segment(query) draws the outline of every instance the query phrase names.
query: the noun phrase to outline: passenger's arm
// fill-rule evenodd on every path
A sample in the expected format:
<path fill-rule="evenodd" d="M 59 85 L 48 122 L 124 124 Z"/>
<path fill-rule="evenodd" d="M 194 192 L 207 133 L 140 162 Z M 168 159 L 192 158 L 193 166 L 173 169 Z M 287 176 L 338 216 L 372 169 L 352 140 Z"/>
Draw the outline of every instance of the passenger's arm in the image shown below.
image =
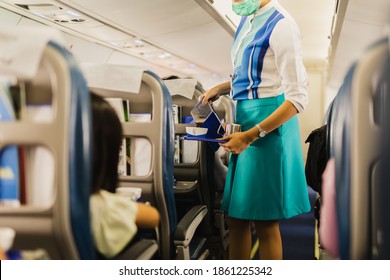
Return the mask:
<path fill-rule="evenodd" d="M 137 203 L 138 208 L 138 212 L 136 218 L 136 223 L 137 227 L 142 228 L 154 228 L 158 226 L 160 220 L 160 216 L 159 213 L 155 207 L 150 206 L 143 203 Z"/>

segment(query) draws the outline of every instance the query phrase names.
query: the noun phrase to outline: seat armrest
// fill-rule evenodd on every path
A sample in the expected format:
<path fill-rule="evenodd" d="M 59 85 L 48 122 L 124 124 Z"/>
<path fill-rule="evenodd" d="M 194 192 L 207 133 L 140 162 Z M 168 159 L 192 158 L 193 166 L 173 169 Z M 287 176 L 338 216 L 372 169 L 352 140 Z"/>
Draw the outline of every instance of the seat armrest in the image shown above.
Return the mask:
<path fill-rule="evenodd" d="M 196 230 L 201 222 L 202 222 L 208 211 L 206 205 L 197 205 L 190 209 L 180 221 L 177 226 L 174 237 L 174 241 L 175 245 L 179 245 L 187 247 L 191 241 Z"/>
<path fill-rule="evenodd" d="M 155 240 L 151 240 L 145 239 L 139 241 L 114 258 L 117 260 L 150 260 L 154 255 L 158 249 L 158 246 Z"/>

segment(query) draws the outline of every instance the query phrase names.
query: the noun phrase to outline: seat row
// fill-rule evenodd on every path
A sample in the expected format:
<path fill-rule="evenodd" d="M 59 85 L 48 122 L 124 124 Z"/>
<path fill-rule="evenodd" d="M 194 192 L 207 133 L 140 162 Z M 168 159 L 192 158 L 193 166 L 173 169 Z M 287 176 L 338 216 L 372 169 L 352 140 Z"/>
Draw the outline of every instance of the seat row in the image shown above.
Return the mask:
<path fill-rule="evenodd" d="M 389 42 L 388 38 L 384 38 L 371 46 L 350 68 L 339 91 L 330 106 L 326 117 L 327 127 L 327 148 L 329 160 L 323 176 L 323 185 L 321 203 L 320 239 L 323 247 L 330 252 L 334 258 L 349 259 L 388 259 L 390 255 L 389 245 L 390 241 L 388 210 L 389 179 L 388 175 L 390 154 L 388 147 L 388 142 L 390 97 L 390 71 Z"/>
<path fill-rule="evenodd" d="M 91 147 L 93 143 L 89 89 L 106 98 L 121 98 L 129 103 L 132 113 L 149 113 L 152 119 L 144 123 L 132 122 L 122 123 L 124 137 L 132 139 L 145 138 L 151 146 L 150 170 L 140 176 L 132 174 L 120 177 L 120 187 L 136 187 L 142 189 L 141 200 L 149 203 L 158 209 L 161 219 L 158 228 L 150 234 L 140 237 L 143 241 L 136 244 L 117 258 L 200 259 L 222 257 L 227 246 L 227 231 L 225 227 L 224 216 L 215 207 L 216 192 L 213 188 L 213 180 L 209 176 L 214 160 L 214 152 L 211 157 L 206 143 L 199 143 L 195 163 L 174 164 L 175 142 L 175 133 L 182 135 L 185 127 L 179 124 L 175 125 L 172 107 L 172 97 L 163 80 L 152 72 L 138 69 L 129 70 L 130 85 L 128 90 L 120 90 L 95 84 L 86 79 L 91 77 L 80 69 L 73 57 L 66 49 L 54 42 L 49 42 L 38 55 L 39 61 L 35 75 L 28 77 L 13 72 L 19 92 L 23 92 L 27 98 L 21 106 L 34 104 L 47 105 L 52 108 L 52 118 L 44 123 L 37 123 L 22 119 L 10 123 L 0 122 L 0 149 L 13 145 L 28 147 L 42 146 L 48 149 L 54 158 L 52 181 L 48 182 L 52 195 L 48 204 L 24 204 L 19 207 L 0 206 L 0 226 L 13 228 L 17 232 L 13 248 L 19 250 L 45 249 L 52 259 L 93 259 L 97 257 L 90 226 L 89 203 L 91 179 L 92 153 Z M 193 98 L 185 100 L 174 96 L 173 100 L 188 111 L 194 104 L 202 90 L 198 87 L 193 89 Z M 221 117 L 233 118 L 232 104 L 224 100 L 217 110 Z M 39 192 L 39 187 L 30 182 L 30 178 L 26 176 L 27 191 Z M 184 182 L 193 182 L 190 191 L 179 187 Z M 190 197 L 194 198 L 188 207 L 182 207 L 181 201 L 186 201 Z M 7 76 L 7 68 L 2 68 L 0 73 Z"/>

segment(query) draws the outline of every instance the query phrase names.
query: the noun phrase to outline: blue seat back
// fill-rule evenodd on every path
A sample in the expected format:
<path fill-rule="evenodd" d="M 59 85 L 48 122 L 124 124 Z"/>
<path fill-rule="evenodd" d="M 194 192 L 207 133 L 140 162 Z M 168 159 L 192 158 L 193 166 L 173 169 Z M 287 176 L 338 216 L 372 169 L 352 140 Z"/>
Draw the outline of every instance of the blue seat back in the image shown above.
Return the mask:
<path fill-rule="evenodd" d="M 44 123 L 25 121 L 15 122 L 8 126 L 1 125 L 0 134 L 4 135 L 0 143 L 11 143 L 17 145 L 26 146 L 26 169 L 33 166 L 29 162 L 29 149 L 39 145 L 47 148 L 51 153 L 54 159 L 54 165 L 45 158 L 38 158 L 41 165 L 50 164 L 49 169 L 54 172 L 52 185 L 45 186 L 53 191 L 53 198 L 44 205 L 34 204 L 12 209 L 1 209 L 0 226 L 10 226 L 16 230 L 15 249 L 31 249 L 44 248 L 48 253 L 50 258 L 59 259 L 95 259 L 95 254 L 90 227 L 89 206 L 91 166 L 91 115 L 88 89 L 72 55 L 66 49 L 51 41 L 43 51 L 37 73 L 34 77 L 23 80 L 26 86 L 26 95 L 30 98 L 44 99 L 43 105 L 51 105 L 53 113 L 51 119 Z M 38 195 L 39 187 L 35 184 L 29 183 L 27 190 Z M 26 180 L 32 175 L 26 172 Z M 46 168 L 41 166 L 34 169 Z"/>
<path fill-rule="evenodd" d="M 69 207 L 72 231 L 75 242 L 79 253 L 80 259 L 94 259 L 96 258 L 91 231 L 89 212 L 89 200 L 91 192 L 92 156 L 92 122 L 90 96 L 86 82 L 72 55 L 66 49 L 56 44 L 49 44 L 62 53 L 68 62 L 71 79 L 70 121 L 69 148 L 69 192 L 70 196 L 69 201 Z"/>
<path fill-rule="evenodd" d="M 374 223 L 375 227 L 373 232 L 377 234 L 374 237 L 378 236 L 373 245 L 375 246 L 377 254 L 374 258 L 388 260 L 390 259 L 390 219 L 388 213 L 390 213 L 390 205 L 388 200 L 390 196 L 390 189 L 389 185 L 390 179 L 390 131 L 390 57 L 388 54 L 382 76 L 379 81 L 380 85 L 378 88 L 380 98 L 379 99 L 380 106 L 383 108 L 382 113 L 379 117 L 381 126 L 383 130 L 380 145 L 383 157 L 383 161 L 380 168 L 379 186 L 376 195 L 374 196 L 376 200 L 373 204 L 376 221 Z"/>
<path fill-rule="evenodd" d="M 336 167 L 336 198 L 339 235 L 340 253 L 341 258 L 348 258 L 349 254 L 349 245 L 350 219 L 349 221 L 350 213 L 350 136 L 351 114 L 350 102 L 351 98 L 351 84 L 355 66 L 353 65 L 345 77 L 344 82 L 332 104 L 332 112 L 329 123 L 331 139 L 330 140 L 330 156 L 336 159 L 335 165 Z"/>
<path fill-rule="evenodd" d="M 174 161 L 174 127 L 172 103 L 170 94 L 164 83 L 157 75 L 150 71 L 142 71 L 139 92 L 113 90 L 109 88 L 97 87 L 93 87 L 94 92 L 104 97 L 108 97 L 121 98 L 129 101 L 130 109 L 130 113 L 144 113 L 151 114 L 151 121 L 145 122 L 126 122 L 122 123 L 124 137 L 130 137 L 132 142 L 134 138 L 143 138 L 148 140 L 151 144 L 152 155 L 151 162 L 151 169 L 149 173 L 141 175 L 131 174 L 127 176 L 120 177 L 119 186 L 124 187 L 135 187 L 142 188 L 142 193 L 141 200 L 148 201 L 160 211 L 161 221 L 159 227 L 159 248 L 162 259 L 171 259 L 175 252 L 173 245 L 173 238 L 177 222 L 177 218 L 173 191 L 174 179 L 173 169 Z M 149 232 L 145 234 L 147 238 L 153 238 Z M 106 65 L 106 67 L 116 67 L 114 66 Z M 133 71 L 130 66 L 129 73 Z M 143 160 L 138 158 L 138 163 Z"/>
<path fill-rule="evenodd" d="M 372 45 L 362 57 L 351 66 L 338 93 L 332 103 L 328 116 L 329 141 L 330 156 L 335 158 L 336 178 L 336 202 L 339 238 L 339 251 L 341 259 L 360 259 L 375 258 L 380 246 L 377 239 L 378 233 L 378 224 L 383 213 L 383 209 L 378 209 L 378 200 L 382 197 L 381 190 L 378 185 L 378 168 L 382 154 L 378 147 L 378 140 L 382 129 L 378 115 L 382 115 L 384 110 L 388 110 L 383 101 L 389 98 L 380 97 L 386 95 L 385 90 L 376 90 L 387 87 L 388 81 L 386 71 L 389 63 L 388 42 L 385 38 Z"/>
<path fill-rule="evenodd" d="M 173 234 L 176 228 L 177 220 L 177 215 L 176 211 L 173 185 L 174 187 L 174 160 L 175 138 L 174 127 L 173 112 L 172 101 L 171 96 L 166 86 L 163 82 L 157 75 L 150 71 L 145 71 L 150 75 L 156 79 L 160 85 L 162 89 L 163 98 L 162 111 L 164 112 L 162 122 L 162 129 L 166 131 L 163 132 L 162 145 L 162 163 L 163 183 L 164 195 L 168 212 L 170 233 L 171 233 L 172 244 L 173 246 Z"/>

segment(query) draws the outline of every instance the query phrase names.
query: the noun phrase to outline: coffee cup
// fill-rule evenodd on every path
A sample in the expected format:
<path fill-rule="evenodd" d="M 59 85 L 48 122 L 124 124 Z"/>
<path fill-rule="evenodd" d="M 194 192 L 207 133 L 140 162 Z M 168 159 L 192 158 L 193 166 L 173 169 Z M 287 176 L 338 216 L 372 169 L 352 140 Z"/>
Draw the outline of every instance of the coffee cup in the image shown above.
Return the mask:
<path fill-rule="evenodd" d="M 0 227 L 0 249 L 4 252 L 8 251 L 11 248 L 16 234 L 15 230 L 9 227 Z"/>
<path fill-rule="evenodd" d="M 116 193 L 123 196 L 127 197 L 132 200 L 135 201 L 139 200 L 141 196 L 142 192 L 142 190 L 141 188 L 131 187 L 119 187 L 116 189 Z"/>
<path fill-rule="evenodd" d="M 224 129 L 225 133 L 224 134 L 225 136 L 230 135 L 234 133 L 241 132 L 241 125 L 233 123 L 222 123 L 221 125 Z"/>
<path fill-rule="evenodd" d="M 188 136 L 197 137 L 205 137 L 206 133 L 207 135 L 208 128 L 196 127 L 186 127 L 186 132 Z"/>

